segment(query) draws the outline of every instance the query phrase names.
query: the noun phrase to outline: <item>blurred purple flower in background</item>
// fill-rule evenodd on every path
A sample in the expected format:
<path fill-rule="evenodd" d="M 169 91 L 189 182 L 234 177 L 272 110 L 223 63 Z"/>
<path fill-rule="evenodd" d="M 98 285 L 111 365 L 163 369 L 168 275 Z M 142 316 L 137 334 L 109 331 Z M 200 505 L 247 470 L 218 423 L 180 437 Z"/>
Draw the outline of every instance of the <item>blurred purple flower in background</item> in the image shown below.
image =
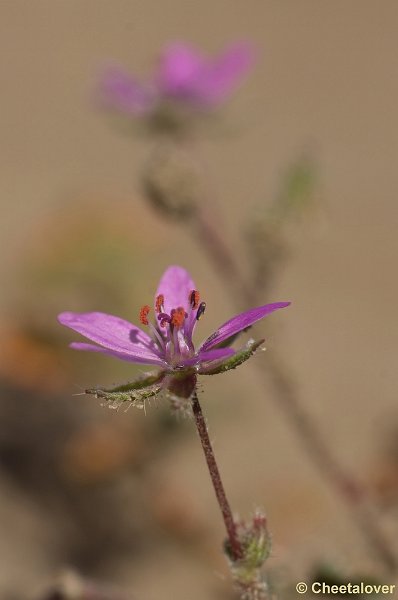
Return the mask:
<path fill-rule="evenodd" d="M 164 48 L 161 53 L 159 63 L 151 79 L 144 84 L 119 66 L 110 67 L 101 78 L 99 86 L 100 100 L 105 107 L 127 114 L 138 116 L 150 113 L 167 101 L 174 101 L 196 109 L 209 110 L 215 108 L 229 97 L 252 67 L 254 62 L 254 51 L 248 43 L 235 43 L 215 58 L 207 58 L 199 51 L 184 42 L 174 42 Z"/>

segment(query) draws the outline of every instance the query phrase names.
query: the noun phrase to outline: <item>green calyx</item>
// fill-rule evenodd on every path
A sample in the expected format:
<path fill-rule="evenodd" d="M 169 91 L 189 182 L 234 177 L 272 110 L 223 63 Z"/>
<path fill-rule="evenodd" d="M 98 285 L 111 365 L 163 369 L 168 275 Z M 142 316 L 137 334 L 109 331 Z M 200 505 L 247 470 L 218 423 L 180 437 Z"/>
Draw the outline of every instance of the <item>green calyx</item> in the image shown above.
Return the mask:
<path fill-rule="evenodd" d="M 224 550 L 232 564 L 233 569 L 243 577 L 245 573 L 251 573 L 251 570 L 260 569 L 270 554 L 271 548 L 271 539 L 267 531 L 265 530 L 261 532 L 246 531 L 241 537 L 240 541 L 243 552 L 243 557 L 236 561 L 234 561 L 231 549 L 227 539 L 224 545 Z"/>
<path fill-rule="evenodd" d="M 237 523 L 237 533 L 242 552 L 242 557 L 236 560 L 232 554 L 229 540 L 224 543 L 224 551 L 229 560 L 231 572 L 234 581 L 241 594 L 241 598 L 245 600 L 262 599 L 268 598 L 267 591 L 267 585 L 262 572 L 262 567 L 269 556 L 271 551 L 271 538 L 267 529 L 267 522 L 264 514 L 257 510 L 251 522 L 242 522 Z"/>
<path fill-rule="evenodd" d="M 154 372 L 146 373 L 131 382 L 111 388 L 92 388 L 85 390 L 86 394 L 94 395 L 97 398 L 103 399 L 105 404 L 110 408 L 117 409 L 124 403 L 128 403 L 133 406 L 139 408 L 144 408 L 145 400 L 155 396 L 160 392 L 165 374 L 162 370 L 159 372 Z"/>
<path fill-rule="evenodd" d="M 261 568 L 265 561 L 269 556 L 271 548 L 271 539 L 266 531 L 262 535 L 250 537 L 246 541 L 246 545 L 244 545 L 244 555 L 243 566 L 247 569 L 256 569 Z"/>
<path fill-rule="evenodd" d="M 264 339 L 257 341 L 253 340 L 249 340 L 245 346 L 245 347 L 238 351 L 231 357 L 221 361 L 215 366 L 212 366 L 208 368 L 202 367 L 199 371 L 200 374 L 207 375 L 213 375 L 222 373 L 232 369 L 236 368 L 251 357 L 260 347 L 264 343 Z"/>
<path fill-rule="evenodd" d="M 222 373 L 235 368 L 250 358 L 258 349 L 263 344 L 264 340 L 255 341 L 251 339 L 245 347 L 229 358 L 209 367 L 201 366 L 198 371 L 191 367 L 180 369 L 165 370 L 146 373 L 140 376 L 131 382 L 110 388 L 97 387 L 86 389 L 85 393 L 102 399 L 109 408 L 118 409 L 122 404 L 126 403 L 138 408 L 144 408 L 146 400 L 157 395 L 163 388 L 176 396 L 183 398 L 189 398 L 196 387 L 196 374 L 211 375 Z"/>

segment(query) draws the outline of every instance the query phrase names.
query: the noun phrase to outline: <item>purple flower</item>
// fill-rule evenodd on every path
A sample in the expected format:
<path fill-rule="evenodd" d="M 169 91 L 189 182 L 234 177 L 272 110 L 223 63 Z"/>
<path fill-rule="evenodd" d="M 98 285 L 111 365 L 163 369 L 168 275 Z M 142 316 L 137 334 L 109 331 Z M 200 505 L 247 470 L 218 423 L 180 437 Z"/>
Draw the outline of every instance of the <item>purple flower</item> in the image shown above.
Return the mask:
<path fill-rule="evenodd" d="M 167 46 L 161 56 L 159 71 L 157 75 L 158 88 L 164 96 L 194 104 L 207 108 L 214 107 L 228 98 L 252 66 L 253 62 L 253 54 L 249 45 L 241 43 L 232 45 L 219 56 L 213 59 L 206 58 L 198 51 L 186 44 L 179 42 Z"/>
<path fill-rule="evenodd" d="M 104 106 L 130 115 L 141 116 L 155 111 L 171 100 L 190 107 L 208 110 L 216 107 L 225 100 L 239 85 L 254 63 L 252 48 L 247 44 L 237 43 L 231 46 L 218 56 L 212 59 L 204 57 L 199 51 L 182 42 L 175 42 L 166 47 L 161 54 L 159 64 L 150 82 L 142 83 L 120 67 L 112 67 L 105 72 L 100 82 L 99 90 L 100 98 Z"/>
<path fill-rule="evenodd" d="M 223 324 L 196 349 L 193 340 L 193 335 L 198 322 L 205 312 L 206 304 L 201 300 L 195 285 L 188 272 L 180 266 L 170 266 L 162 276 L 155 296 L 154 307 L 154 323 L 149 321 L 150 306 L 146 305 L 140 309 L 140 323 L 148 328 L 148 333 L 140 328 L 118 317 L 98 312 L 82 313 L 63 312 L 57 317 L 60 323 L 81 334 L 93 343 L 75 342 L 70 345 L 73 349 L 98 352 L 134 363 L 153 365 L 161 368 L 160 375 L 156 378 L 156 382 L 162 380 L 162 386 L 181 396 L 189 396 L 196 383 L 196 374 L 213 374 L 234 368 L 250 357 L 263 341 L 250 343 L 242 350 L 236 351 L 229 346 L 230 340 L 259 320 L 276 310 L 288 306 L 290 302 L 282 302 L 270 304 L 251 309 L 232 318 Z M 150 384 L 154 383 L 152 374 Z M 145 386 L 140 384 L 140 389 Z"/>

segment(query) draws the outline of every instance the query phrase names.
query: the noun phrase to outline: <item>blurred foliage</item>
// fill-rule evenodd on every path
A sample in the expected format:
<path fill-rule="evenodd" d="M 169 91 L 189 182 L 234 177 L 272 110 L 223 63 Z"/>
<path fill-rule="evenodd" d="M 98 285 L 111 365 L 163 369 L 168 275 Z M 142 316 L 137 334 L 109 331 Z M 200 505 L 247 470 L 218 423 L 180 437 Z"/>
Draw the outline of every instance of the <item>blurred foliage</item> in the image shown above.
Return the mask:
<path fill-rule="evenodd" d="M 18 361 L 18 351 L 30 359 L 26 361 L 28 371 L 36 372 L 39 380 L 44 370 L 32 368 L 35 362 L 38 367 L 38 355 L 42 356 L 44 368 L 46 353 L 48 366 L 54 361 L 54 347 L 60 356 L 67 355 L 62 368 L 73 373 L 89 373 L 94 362 L 92 356 L 85 355 L 86 360 L 82 362 L 80 353 L 70 351 L 66 341 L 72 337 L 57 323 L 57 316 L 62 310 L 91 311 L 95 310 L 121 315 L 128 320 L 135 321 L 135 312 L 142 303 L 152 299 L 153 283 L 148 274 L 156 273 L 159 248 L 165 243 L 161 236 L 153 236 L 144 224 L 137 227 L 133 198 L 129 202 L 107 198 L 95 200 L 83 198 L 70 201 L 69 205 L 49 217 L 36 228 L 26 243 L 23 259 L 19 264 L 14 277 L 14 290 L 8 309 L 9 316 L 4 335 L 9 338 L 9 344 L 2 349 L 3 359 L 7 366 L 3 371 L 11 372 Z M 104 373 L 116 378 L 125 377 L 127 372 L 134 376 L 140 370 L 133 365 L 116 361 L 104 361 Z M 61 380 L 66 378 L 60 371 L 58 363 L 57 375 Z M 42 380 L 46 386 L 46 377 Z"/>
<path fill-rule="evenodd" d="M 90 382 L 94 366 L 97 373 L 101 357 L 72 351 L 67 346 L 68 333 L 55 320 L 61 310 L 100 310 L 123 315 L 134 322 L 134 309 L 152 294 L 153 282 L 147 275 L 156 271 L 159 249 L 165 242 L 160 236 L 154 237 L 144 224 L 138 227 L 131 202 L 112 202 L 76 200 L 40 224 L 26 243 L 25 252 L 15 272 L 15 292 L 8 307 L 9 318 L 4 328 L 0 365 L 0 480 L 19 492 L 15 505 L 15 515 L 28 499 L 42 513 L 42 530 L 56 532 L 48 559 L 48 564 L 72 564 L 94 576 L 126 557 L 144 556 L 153 543 L 158 547 L 172 543 L 189 544 L 202 538 L 205 527 L 185 487 L 176 489 L 166 470 L 163 477 L 154 475 L 153 468 L 189 429 L 189 423 L 178 422 L 166 407 L 156 406 L 147 420 L 139 413 L 130 418 L 101 409 L 99 401 L 73 395 L 76 381 Z M 101 366 L 101 381 L 106 384 L 107 379 L 136 375 L 139 367 L 106 359 Z"/>

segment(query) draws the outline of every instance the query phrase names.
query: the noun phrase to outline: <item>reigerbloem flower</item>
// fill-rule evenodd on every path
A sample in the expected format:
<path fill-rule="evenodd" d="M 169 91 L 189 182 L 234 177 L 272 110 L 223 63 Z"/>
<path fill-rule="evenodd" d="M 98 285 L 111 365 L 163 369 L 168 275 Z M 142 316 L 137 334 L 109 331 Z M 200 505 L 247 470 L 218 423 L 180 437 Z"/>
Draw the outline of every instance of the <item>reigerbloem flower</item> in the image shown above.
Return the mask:
<path fill-rule="evenodd" d="M 140 323 L 148 328 L 149 333 L 121 318 L 99 312 L 81 313 L 63 312 L 58 317 L 59 322 L 84 336 L 93 343 L 73 342 L 70 347 L 79 350 L 99 352 L 132 363 L 152 365 L 160 368 L 158 372 L 148 374 L 132 383 L 109 390 L 98 389 L 88 391 L 108 400 L 120 403 L 129 400 L 140 406 L 147 397 L 165 389 L 180 398 L 189 398 L 196 387 L 197 375 L 207 375 L 219 373 L 236 367 L 249 358 L 264 341 L 255 342 L 251 340 L 243 349 L 236 351 L 230 347 L 230 342 L 242 331 L 274 311 L 289 306 L 290 302 L 280 302 L 253 308 L 233 317 L 222 325 L 196 349 L 192 338 L 197 324 L 204 313 L 206 305 L 201 299 L 192 278 L 186 270 L 178 266 L 170 266 L 162 276 L 155 296 L 154 307 L 154 323 L 149 321 L 150 305 L 144 305 L 140 311 Z"/>
<path fill-rule="evenodd" d="M 199 109 L 207 111 L 216 108 L 232 94 L 252 67 L 254 60 L 252 48 L 246 43 L 235 43 L 214 58 L 205 57 L 200 51 L 183 42 L 174 42 L 165 47 L 161 53 L 158 65 L 149 81 L 142 83 L 135 77 L 119 66 L 110 67 L 101 78 L 99 86 L 99 97 L 104 106 L 125 114 L 138 117 L 159 112 L 164 104 L 177 103 L 191 109 Z"/>

